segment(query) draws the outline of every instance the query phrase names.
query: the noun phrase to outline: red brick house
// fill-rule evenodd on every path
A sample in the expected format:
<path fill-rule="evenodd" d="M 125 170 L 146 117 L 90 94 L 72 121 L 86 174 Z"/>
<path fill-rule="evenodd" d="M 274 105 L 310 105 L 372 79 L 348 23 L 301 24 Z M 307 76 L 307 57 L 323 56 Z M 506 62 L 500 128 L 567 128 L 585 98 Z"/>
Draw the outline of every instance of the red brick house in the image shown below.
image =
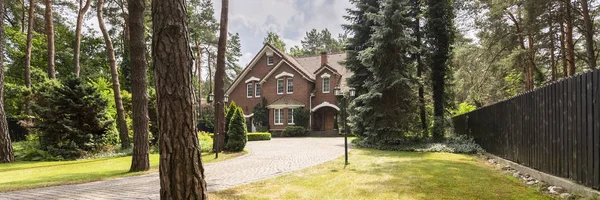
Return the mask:
<path fill-rule="evenodd" d="M 282 52 L 270 44 L 265 44 L 262 49 L 258 52 L 251 62 L 240 74 L 226 92 L 230 99 L 243 109 L 248 122 L 253 122 L 253 110 L 256 105 L 262 102 L 263 97 L 267 99 L 269 112 L 269 123 L 270 131 L 280 131 L 289 125 L 294 125 L 293 111 L 297 109 L 310 109 L 309 128 L 313 131 L 325 131 L 329 132 L 334 130 L 335 117 L 339 111 L 333 89 L 338 86 L 347 92 L 345 79 L 351 73 L 339 63 L 345 60 L 346 54 L 331 54 L 323 53 L 319 56 L 305 57 L 292 57 Z M 249 131 L 255 131 L 254 126 L 248 126 Z"/>

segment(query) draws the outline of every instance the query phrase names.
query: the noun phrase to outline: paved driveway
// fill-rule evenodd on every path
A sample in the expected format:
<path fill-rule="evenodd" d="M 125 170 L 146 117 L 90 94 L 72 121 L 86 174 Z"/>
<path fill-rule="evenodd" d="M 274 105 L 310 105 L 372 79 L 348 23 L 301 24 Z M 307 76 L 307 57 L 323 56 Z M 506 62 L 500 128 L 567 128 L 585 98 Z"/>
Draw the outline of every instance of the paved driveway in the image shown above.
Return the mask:
<path fill-rule="evenodd" d="M 343 138 L 276 138 L 270 141 L 248 142 L 247 149 L 251 150 L 247 155 L 229 160 L 205 165 L 205 174 L 209 192 L 222 190 L 244 184 L 285 174 L 319 164 L 336 158 L 344 154 Z M 80 184 L 49 187 L 5 193 L 0 193 L 0 199 L 159 199 L 160 184 L 159 186 L 158 172 L 153 174 Z"/>

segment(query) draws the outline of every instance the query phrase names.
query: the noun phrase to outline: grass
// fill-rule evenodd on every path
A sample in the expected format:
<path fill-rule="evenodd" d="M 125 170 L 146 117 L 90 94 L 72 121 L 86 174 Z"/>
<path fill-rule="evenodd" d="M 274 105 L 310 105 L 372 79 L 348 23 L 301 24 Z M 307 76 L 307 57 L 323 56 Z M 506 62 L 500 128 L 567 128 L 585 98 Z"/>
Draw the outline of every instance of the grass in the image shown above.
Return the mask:
<path fill-rule="evenodd" d="M 129 172 L 132 156 L 108 158 L 88 159 L 72 161 L 58 161 L 40 162 L 22 161 L 0 165 L 0 192 L 59 185 L 71 184 L 88 182 L 130 176 L 141 175 L 158 171 L 159 158 L 159 154 L 151 154 L 150 157 L 151 170 L 144 172 Z M 203 153 L 202 160 L 204 164 L 214 162 L 226 160 L 246 154 L 248 152 L 244 151 L 239 153 L 221 153 L 218 160 L 214 158 L 214 153 Z"/>
<path fill-rule="evenodd" d="M 355 149 L 350 152 L 350 165 L 344 167 L 343 157 L 317 166 L 275 178 L 236 187 L 231 189 L 209 194 L 212 199 L 503 199 L 550 199 L 550 198 L 520 183 L 512 177 L 503 174 L 487 165 L 473 156 L 459 154 L 441 153 L 395 152 L 366 149 Z"/>

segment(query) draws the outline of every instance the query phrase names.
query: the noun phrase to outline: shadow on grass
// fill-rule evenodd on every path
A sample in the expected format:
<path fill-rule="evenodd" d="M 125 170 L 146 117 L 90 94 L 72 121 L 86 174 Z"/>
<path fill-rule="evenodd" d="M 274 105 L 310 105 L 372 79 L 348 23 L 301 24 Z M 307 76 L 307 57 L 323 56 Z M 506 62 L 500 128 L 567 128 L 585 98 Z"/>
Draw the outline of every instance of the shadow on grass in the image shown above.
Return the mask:
<path fill-rule="evenodd" d="M 18 161 L 14 163 L 4 164 L 4 166 L 0 166 L 0 172 L 6 172 L 16 170 L 32 169 L 50 167 L 62 166 L 66 166 L 80 164 L 93 163 L 98 162 L 102 162 L 107 160 L 120 158 L 125 157 L 129 157 L 127 156 L 121 156 L 119 157 L 103 158 L 83 160 L 60 161 Z M 27 164 L 31 164 L 36 166 L 29 166 L 28 168 Z M 40 162 L 45 162 L 43 163 L 40 164 Z M 39 165 L 35 165 L 35 164 L 39 164 Z"/>

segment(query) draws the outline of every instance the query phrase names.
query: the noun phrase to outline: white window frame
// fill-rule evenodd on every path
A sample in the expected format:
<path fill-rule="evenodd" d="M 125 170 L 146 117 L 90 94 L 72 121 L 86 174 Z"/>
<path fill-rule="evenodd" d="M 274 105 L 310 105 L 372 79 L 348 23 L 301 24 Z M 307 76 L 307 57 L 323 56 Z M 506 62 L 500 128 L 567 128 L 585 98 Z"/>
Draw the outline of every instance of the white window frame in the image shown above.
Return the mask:
<path fill-rule="evenodd" d="M 252 98 L 254 93 L 253 83 L 248 83 L 247 86 L 247 98 Z"/>
<path fill-rule="evenodd" d="M 277 78 L 277 89 L 276 87 L 277 91 L 277 94 L 283 94 L 285 90 L 284 85 L 285 83 L 283 78 L 279 78 L 278 80 Z M 281 93 L 279 89 L 281 88 Z"/>
<path fill-rule="evenodd" d="M 261 87 L 260 83 L 256 82 L 254 87 L 255 97 L 260 97 L 261 95 L 261 90 L 260 86 Z"/>
<path fill-rule="evenodd" d="M 286 90 L 287 94 L 293 94 L 293 78 L 287 78 L 286 81 L 287 79 Z M 290 85 L 291 87 L 291 92 L 290 89 Z M 291 82 L 291 86 L 290 84 Z"/>
<path fill-rule="evenodd" d="M 287 124 L 290 125 L 295 125 L 293 114 L 294 113 L 294 109 L 287 109 L 288 111 L 288 115 Z"/>
<path fill-rule="evenodd" d="M 266 61 L 268 66 L 270 66 L 274 65 L 274 56 L 270 55 L 272 56 L 267 56 Z"/>
<path fill-rule="evenodd" d="M 322 93 L 330 93 L 330 77 L 323 77 L 322 80 Z M 325 86 L 327 85 L 327 90 L 325 90 Z M 328 81 L 325 81 L 326 80 Z"/>
<path fill-rule="evenodd" d="M 277 125 L 283 125 L 283 109 L 273 109 L 274 111 L 274 124 Z"/>

